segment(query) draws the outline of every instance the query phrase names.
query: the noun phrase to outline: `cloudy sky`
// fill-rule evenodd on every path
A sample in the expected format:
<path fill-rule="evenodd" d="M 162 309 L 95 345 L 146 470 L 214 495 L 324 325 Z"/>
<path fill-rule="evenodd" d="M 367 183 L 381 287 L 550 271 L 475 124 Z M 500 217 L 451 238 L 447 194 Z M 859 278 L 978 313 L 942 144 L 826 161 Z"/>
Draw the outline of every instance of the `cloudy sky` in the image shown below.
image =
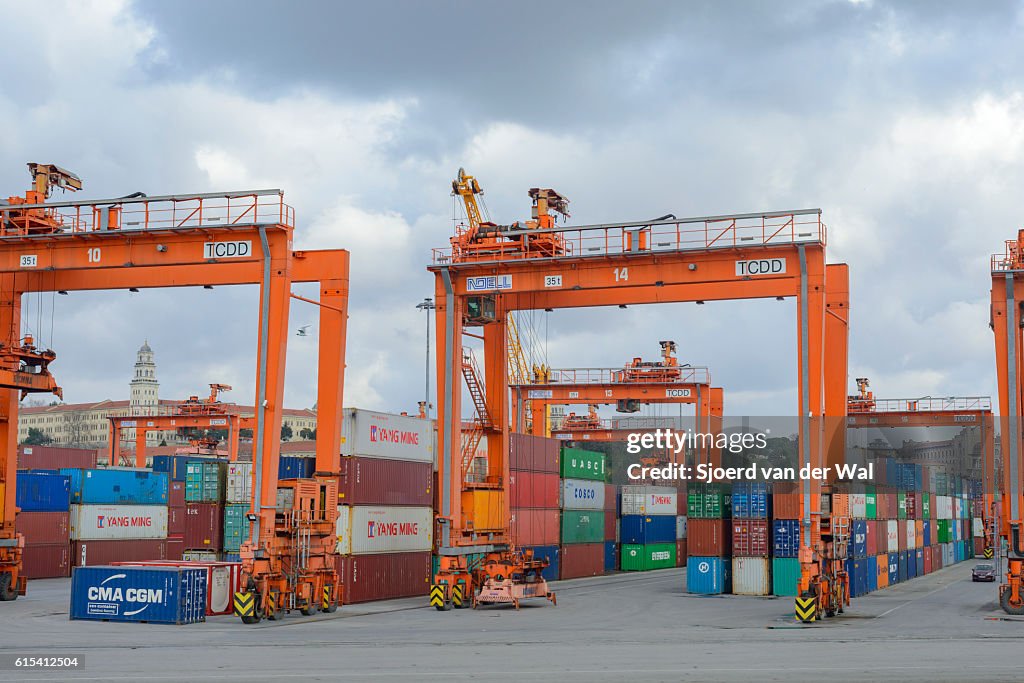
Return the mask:
<path fill-rule="evenodd" d="M 528 187 L 552 186 L 572 198 L 573 224 L 819 206 L 829 227 L 829 261 L 850 263 L 853 295 L 849 377 L 868 376 L 881 397 L 994 394 L 993 351 L 988 322 L 989 258 L 1024 222 L 1024 4 L 1017 2 L 958 3 L 861 1 L 565 3 L 535 2 L 130 2 L 5 3 L 0 9 L 3 87 L 0 98 L 0 186 L 7 195 L 25 191 L 27 161 L 58 163 L 84 177 L 83 198 L 279 187 L 297 211 L 296 247 L 345 247 L 353 253 L 346 404 L 389 410 L 413 410 L 422 395 L 424 316 L 413 306 L 433 291 L 428 249 L 445 245 L 452 229 L 451 178 L 462 165 L 481 179 L 492 216 L 502 223 L 528 217 Z M 181 398 L 216 380 L 235 385 L 234 400 L 250 401 L 253 395 L 257 296 L 254 288 L 27 297 L 25 324 L 59 353 L 54 368 L 70 402 L 126 397 L 135 351 L 147 337 L 157 354 L 163 398 Z M 533 316 L 551 366 L 617 366 L 635 355 L 656 357 L 658 339 L 676 339 L 684 362 L 709 366 L 732 414 L 775 414 L 796 403 L 795 308 L 791 300 L 559 312 Z M 310 337 L 290 337 L 287 404 L 309 407 L 315 399 L 315 323 Z M 292 328 L 316 322 L 313 307 L 295 304 Z"/>

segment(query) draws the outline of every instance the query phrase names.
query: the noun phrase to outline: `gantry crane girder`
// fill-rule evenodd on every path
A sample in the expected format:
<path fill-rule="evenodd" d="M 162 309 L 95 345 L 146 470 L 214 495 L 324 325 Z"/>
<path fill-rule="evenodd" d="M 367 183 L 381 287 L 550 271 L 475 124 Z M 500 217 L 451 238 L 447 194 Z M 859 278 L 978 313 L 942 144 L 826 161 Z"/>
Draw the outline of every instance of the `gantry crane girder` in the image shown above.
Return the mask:
<path fill-rule="evenodd" d="M 826 427 L 822 418 L 831 405 L 840 424 L 829 428 L 831 438 L 841 438 L 846 406 L 846 339 L 848 320 L 848 277 L 845 265 L 825 266 L 826 229 L 816 209 L 509 231 L 501 245 L 486 254 L 454 239 L 452 247 L 436 250 L 429 270 L 436 275 L 438 388 L 439 474 L 441 485 L 438 546 L 443 559 L 508 543 L 509 500 L 503 488 L 508 481 L 508 396 L 505 322 L 508 311 L 659 303 L 790 297 L 797 299 L 797 338 L 798 406 L 801 464 L 819 467 L 823 465 Z M 462 422 L 460 379 L 463 331 L 468 324 L 483 327 L 485 381 L 489 408 L 502 420 L 501 429 L 487 436 L 489 474 L 503 485 L 495 491 L 463 491 L 459 462 Z M 800 590 L 820 596 L 833 594 L 811 540 L 820 523 L 819 482 L 804 481 L 801 558 L 803 569 Z M 563 246 L 555 255 L 531 248 L 534 239 L 545 245 L 555 242 Z M 501 518 L 479 525 L 481 510 L 500 511 Z M 487 501 L 474 500 L 480 493 L 489 495 Z M 826 287 L 834 298 L 827 305 Z"/>
<path fill-rule="evenodd" d="M 1005 612 L 1016 615 L 1024 615 L 1024 494 L 1022 452 L 1022 406 L 1024 402 L 1024 343 L 1022 339 L 1022 323 L 1024 319 L 1024 230 L 1019 230 L 1016 239 L 1005 242 L 1005 253 L 993 255 L 991 262 L 991 325 L 994 335 L 1000 421 L 1002 473 L 1002 491 L 995 494 L 1001 518 L 999 525 L 999 535 L 1007 544 L 1007 579 L 1000 587 L 999 600 Z"/>
<path fill-rule="evenodd" d="M 240 429 L 252 429 L 255 425 L 255 419 L 233 414 L 218 414 L 192 415 L 180 414 L 149 416 L 144 415 L 130 416 L 114 416 L 108 418 L 109 424 L 110 464 L 121 463 L 124 456 L 122 452 L 122 431 L 131 429 L 135 431 L 135 448 L 133 457 L 134 465 L 141 468 L 147 466 L 146 446 L 148 433 L 154 431 L 169 431 L 185 429 L 226 430 L 228 435 L 227 442 L 227 450 L 230 462 L 234 462 L 238 459 Z"/>
<path fill-rule="evenodd" d="M 10 347 L 20 340 L 21 300 L 26 292 L 70 291 L 254 284 L 260 287 L 259 297 L 252 519 L 252 540 L 246 569 L 251 577 L 280 576 L 282 558 L 287 552 L 274 528 L 289 307 L 292 282 L 317 282 L 320 287 L 320 323 L 316 462 L 317 476 L 338 473 L 340 452 L 349 255 L 346 250 L 292 251 L 294 213 L 279 190 L 252 191 L 43 203 L 39 201 L 0 206 L 0 343 Z M 14 528 L 18 391 L 4 388 L 0 393 L 0 486 L 3 498 L 0 514 L 0 598 L 11 599 L 26 586 L 20 567 L 22 541 Z M 333 530 L 312 553 L 321 567 L 327 564 L 325 548 L 333 553 Z M 335 601 L 337 580 L 333 580 L 330 602 Z M 335 498 L 326 509 L 337 515 Z"/>

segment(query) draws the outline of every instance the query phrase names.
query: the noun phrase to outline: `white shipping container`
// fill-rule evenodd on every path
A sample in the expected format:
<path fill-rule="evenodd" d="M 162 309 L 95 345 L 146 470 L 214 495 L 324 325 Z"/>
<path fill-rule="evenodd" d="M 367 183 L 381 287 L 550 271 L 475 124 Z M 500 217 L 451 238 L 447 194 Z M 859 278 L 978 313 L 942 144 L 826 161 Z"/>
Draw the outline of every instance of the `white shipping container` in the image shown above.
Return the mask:
<path fill-rule="evenodd" d="M 916 528 L 914 520 L 905 520 L 906 528 L 907 549 L 913 549 L 917 547 Z"/>
<path fill-rule="evenodd" d="M 676 516 L 676 540 L 687 539 L 687 516 Z"/>
<path fill-rule="evenodd" d="M 940 495 L 937 501 L 938 505 L 937 510 L 937 519 L 952 519 L 952 498 L 948 496 Z"/>
<path fill-rule="evenodd" d="M 182 553 L 182 561 L 199 562 L 214 562 L 218 561 L 218 552 L 214 550 L 187 550 Z"/>
<path fill-rule="evenodd" d="M 603 481 L 592 481 L 576 479 L 564 479 L 561 486 L 560 499 L 561 508 L 571 510 L 603 510 L 605 502 L 605 486 Z"/>
<path fill-rule="evenodd" d="M 953 543 L 943 543 L 942 545 L 943 565 L 944 567 L 953 565 L 955 562 L 955 552 Z"/>
<path fill-rule="evenodd" d="M 973 518 L 972 526 L 973 536 L 978 537 L 984 538 L 985 536 L 984 526 L 982 518 Z"/>
<path fill-rule="evenodd" d="M 899 551 L 898 526 L 898 520 L 888 520 L 886 528 L 887 552 L 893 553 Z"/>
<path fill-rule="evenodd" d="M 167 537 L 168 510 L 166 506 L 150 505 L 71 505 L 71 540 L 115 540 L 160 539 Z"/>
<path fill-rule="evenodd" d="M 434 429 L 432 421 L 414 417 L 349 408 L 344 408 L 343 414 L 341 455 L 346 456 L 352 455 L 422 462 L 434 462 Z"/>
<path fill-rule="evenodd" d="M 952 499 L 953 503 L 953 510 L 952 519 L 958 519 L 962 518 L 962 501 L 959 497 L 955 497 Z"/>
<path fill-rule="evenodd" d="M 771 558 L 734 557 L 732 561 L 732 580 L 733 594 L 742 595 L 770 595 L 772 591 L 771 570 Z"/>
<path fill-rule="evenodd" d="M 429 507 L 381 506 L 339 506 L 339 517 L 336 528 L 338 541 L 337 552 L 343 555 L 350 555 L 401 552 L 417 552 L 430 551 L 432 547 L 433 510 Z"/>
<path fill-rule="evenodd" d="M 852 493 L 849 498 L 850 504 L 850 513 L 851 517 L 861 519 L 866 518 L 866 494 L 860 493 Z"/>
<path fill-rule="evenodd" d="M 622 487 L 621 500 L 621 515 L 677 515 L 677 490 L 669 487 L 649 486 L 626 485 Z"/>
<path fill-rule="evenodd" d="M 252 483 L 252 463 L 237 462 L 228 464 L 227 471 L 225 499 L 227 503 L 234 504 L 251 502 Z"/>

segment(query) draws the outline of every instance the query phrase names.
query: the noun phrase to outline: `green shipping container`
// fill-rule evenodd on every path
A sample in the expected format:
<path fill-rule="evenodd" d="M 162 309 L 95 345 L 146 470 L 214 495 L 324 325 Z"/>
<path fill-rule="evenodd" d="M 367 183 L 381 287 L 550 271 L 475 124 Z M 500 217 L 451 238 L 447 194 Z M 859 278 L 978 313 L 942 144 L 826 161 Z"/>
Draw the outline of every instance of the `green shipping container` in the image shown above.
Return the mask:
<path fill-rule="evenodd" d="M 920 517 L 923 519 L 931 519 L 931 498 L 929 493 L 923 491 L 922 496 L 922 511 Z"/>
<path fill-rule="evenodd" d="M 562 447 L 561 452 L 560 474 L 563 479 L 570 478 L 605 481 L 606 465 L 606 454 L 569 447 Z"/>
<path fill-rule="evenodd" d="M 937 537 L 938 543 L 946 543 L 952 541 L 951 534 L 950 520 L 941 519 L 937 521 L 938 526 Z"/>
<path fill-rule="evenodd" d="M 198 462 L 194 461 L 186 463 L 186 472 L 185 501 L 190 502 L 222 502 L 224 497 L 227 464 L 218 462 Z"/>
<path fill-rule="evenodd" d="M 604 543 L 604 512 L 600 510 L 593 511 L 565 510 L 562 513 L 561 536 L 562 544 L 579 544 Z"/>
<path fill-rule="evenodd" d="M 636 544 L 622 544 L 620 553 L 621 569 L 625 571 L 645 571 L 657 569 L 672 568 L 676 566 L 676 555 L 677 549 L 675 543 L 642 545 Z"/>
<path fill-rule="evenodd" d="M 865 488 L 865 496 L 866 518 L 869 519 L 877 519 L 877 500 L 876 489 L 874 485 L 867 485 Z"/>
<path fill-rule="evenodd" d="M 772 565 L 772 576 L 773 594 L 777 596 L 796 596 L 801 574 L 800 562 L 798 558 L 773 558 Z"/>
<path fill-rule="evenodd" d="M 241 504 L 229 504 L 224 506 L 224 523 L 223 548 L 225 552 L 237 553 L 241 544 L 249 539 L 250 525 L 248 515 L 251 506 L 248 502 Z"/>
<path fill-rule="evenodd" d="M 906 494 L 902 491 L 897 493 L 897 501 L 898 505 L 897 518 L 900 519 L 906 519 Z"/>
<path fill-rule="evenodd" d="M 710 483 L 690 484 L 687 491 L 687 516 L 694 518 L 716 518 L 731 517 L 731 489 L 725 484 Z"/>

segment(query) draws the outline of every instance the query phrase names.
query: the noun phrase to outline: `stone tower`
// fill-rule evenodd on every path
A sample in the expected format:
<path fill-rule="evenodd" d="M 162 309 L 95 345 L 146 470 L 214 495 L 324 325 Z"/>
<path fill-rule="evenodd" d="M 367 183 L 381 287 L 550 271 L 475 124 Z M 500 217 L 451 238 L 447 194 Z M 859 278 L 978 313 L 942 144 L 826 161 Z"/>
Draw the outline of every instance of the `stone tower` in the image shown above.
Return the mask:
<path fill-rule="evenodd" d="M 157 415 L 159 406 L 158 392 L 159 386 L 156 374 L 156 368 L 153 351 L 146 341 L 137 353 L 137 360 L 134 367 L 134 376 L 130 384 L 130 415 Z"/>

